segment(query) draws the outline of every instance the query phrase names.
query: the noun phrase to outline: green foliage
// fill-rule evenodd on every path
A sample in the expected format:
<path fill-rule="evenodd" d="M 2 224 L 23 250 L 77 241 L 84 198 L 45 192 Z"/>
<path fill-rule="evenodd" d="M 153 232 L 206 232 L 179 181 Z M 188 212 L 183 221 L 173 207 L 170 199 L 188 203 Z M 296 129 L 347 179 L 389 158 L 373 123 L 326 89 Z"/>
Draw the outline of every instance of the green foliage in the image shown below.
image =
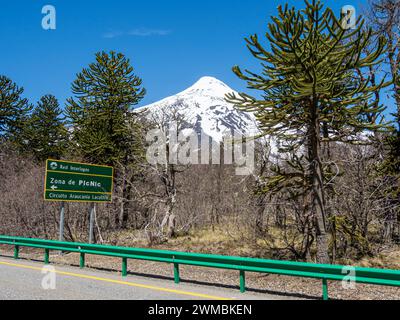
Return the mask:
<path fill-rule="evenodd" d="M 360 258 L 366 255 L 372 255 L 371 246 L 369 242 L 367 237 L 363 235 L 363 233 L 356 221 L 353 221 L 348 217 L 340 215 L 330 217 L 330 222 L 334 225 L 335 236 L 331 245 L 335 246 L 336 254 L 343 257 L 350 256 Z"/>
<path fill-rule="evenodd" d="M 72 137 L 76 147 L 85 160 L 92 162 L 113 165 L 119 162 L 127 163 L 140 152 L 135 134 L 138 125 L 131 107 L 137 103 L 145 96 L 145 89 L 141 88 L 142 80 L 134 74 L 129 60 L 121 53 L 109 52 L 96 53 L 96 61 L 85 68 L 78 75 L 72 86 L 72 91 L 75 97 L 67 100 L 67 113 L 71 120 L 73 127 Z"/>
<path fill-rule="evenodd" d="M 396 131 L 384 137 L 384 144 L 386 151 L 386 156 L 384 160 L 379 169 L 380 172 L 384 174 L 395 175 L 400 175 L 400 131 Z"/>
<path fill-rule="evenodd" d="M 371 114 L 381 114 L 383 107 L 376 107 L 373 100 L 373 92 L 391 83 L 383 81 L 375 86 L 371 85 L 369 77 L 361 77 L 358 71 L 381 62 L 380 58 L 385 49 L 385 39 L 381 37 L 375 50 L 368 54 L 363 54 L 365 48 L 370 42 L 372 30 L 363 28 L 364 21 L 358 19 L 356 29 L 352 30 L 343 29 L 340 21 L 329 8 L 324 10 L 320 1 L 305 1 L 306 8 L 302 10 L 279 6 L 279 16 L 272 18 L 273 22 L 268 24 L 269 32 L 265 33 L 270 45 L 269 50 L 261 45 L 256 34 L 245 40 L 248 48 L 253 56 L 261 62 L 262 74 L 257 74 L 248 70 L 244 72 L 236 65 L 233 70 L 237 76 L 247 82 L 248 88 L 261 91 L 261 99 L 242 93 L 238 95 L 228 94 L 226 99 L 242 110 L 255 112 L 260 127 L 265 135 L 275 136 L 280 142 L 282 152 L 295 151 L 304 146 L 311 147 L 310 143 L 318 144 L 330 141 L 360 143 L 360 132 L 365 130 L 386 131 L 389 126 L 382 124 L 376 124 L 369 121 Z M 295 157 L 287 163 L 292 170 L 286 174 L 277 170 L 278 177 L 274 177 L 272 185 L 276 188 L 276 182 L 284 181 L 283 177 L 298 179 L 307 170 L 302 165 L 302 161 L 314 161 L 306 151 L 303 157 Z"/>
<path fill-rule="evenodd" d="M 293 9 L 279 7 L 279 17 L 273 17 L 273 22 L 268 25 L 270 31 L 265 34 L 272 48 L 268 51 L 259 42 L 256 34 L 246 40 L 247 46 L 254 57 L 262 62 L 263 71 L 261 75 L 248 71 L 244 74 L 237 65 L 233 69 L 239 78 L 246 80 L 249 88 L 258 90 L 263 93 L 262 101 L 243 93 L 238 97 L 233 94 L 228 95 L 228 99 L 242 110 L 255 112 L 265 134 L 270 134 L 288 139 L 301 136 L 305 127 L 316 115 L 321 125 L 321 133 L 325 126 L 330 135 L 323 137 L 332 140 L 346 141 L 361 129 L 377 129 L 381 127 L 368 122 L 366 118 L 367 113 L 380 113 L 383 108 L 374 108 L 372 102 L 366 105 L 362 103 L 372 98 L 372 94 L 377 88 L 391 84 L 382 82 L 377 86 L 369 86 L 369 79 L 362 79 L 355 71 L 380 62 L 379 58 L 385 47 L 385 39 L 381 37 L 377 46 L 373 52 L 367 55 L 362 55 L 363 50 L 368 44 L 373 30 L 363 31 L 363 21 L 359 21 L 355 30 L 345 30 L 329 8 L 323 11 L 320 1 L 306 2 L 306 8 L 299 11 Z M 317 109 L 313 110 L 310 102 L 316 102 Z"/>
<path fill-rule="evenodd" d="M 68 133 L 65 124 L 65 118 L 57 100 L 53 95 L 46 95 L 41 98 L 33 112 L 30 121 L 28 141 L 30 150 L 38 161 L 43 161 L 49 158 L 60 159 L 64 154 L 67 148 L 68 142 Z"/>
<path fill-rule="evenodd" d="M 32 108 L 27 99 L 21 97 L 24 91 L 23 87 L 18 87 L 12 80 L 4 76 L 0 76 L 0 138 L 10 141 L 17 147 L 22 147 L 24 143 L 24 130 L 28 120 L 28 115 Z"/>
<path fill-rule="evenodd" d="M 383 143 L 384 147 L 385 157 L 377 166 L 378 171 L 381 176 L 385 176 L 386 178 L 394 181 L 390 194 L 387 194 L 387 197 L 391 197 L 395 201 L 399 202 L 400 190 L 400 106 L 398 106 L 397 112 L 393 114 L 396 123 L 391 132 L 383 136 Z M 400 76 L 397 76 L 397 79 L 394 80 L 400 84 Z M 400 91 L 395 93 L 395 95 L 400 95 Z"/>

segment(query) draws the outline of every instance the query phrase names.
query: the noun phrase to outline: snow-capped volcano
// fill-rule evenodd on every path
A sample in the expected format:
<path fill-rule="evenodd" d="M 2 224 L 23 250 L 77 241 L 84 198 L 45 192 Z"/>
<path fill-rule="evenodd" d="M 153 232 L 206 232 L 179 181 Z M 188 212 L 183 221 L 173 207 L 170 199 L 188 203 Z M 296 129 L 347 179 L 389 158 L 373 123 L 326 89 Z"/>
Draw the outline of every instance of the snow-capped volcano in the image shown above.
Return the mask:
<path fill-rule="evenodd" d="M 225 94 L 235 92 L 235 91 L 221 81 L 213 77 L 206 76 L 199 79 L 195 84 L 183 91 L 154 103 L 139 108 L 136 110 L 147 110 L 151 113 L 161 109 L 166 109 L 170 106 L 176 105 L 181 106 L 179 112 L 183 115 L 187 123 L 198 132 L 201 131 L 219 143 L 225 134 L 229 134 L 235 132 L 247 136 L 251 136 L 257 133 L 256 122 L 255 118 L 253 114 L 237 110 L 233 105 L 225 101 Z"/>

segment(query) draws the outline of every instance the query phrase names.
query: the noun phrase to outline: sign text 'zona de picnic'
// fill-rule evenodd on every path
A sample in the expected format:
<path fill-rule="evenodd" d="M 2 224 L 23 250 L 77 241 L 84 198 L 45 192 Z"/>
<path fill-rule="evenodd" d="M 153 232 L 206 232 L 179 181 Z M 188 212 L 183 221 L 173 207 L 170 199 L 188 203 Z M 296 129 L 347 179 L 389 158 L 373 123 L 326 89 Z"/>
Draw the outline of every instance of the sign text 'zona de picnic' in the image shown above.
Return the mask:
<path fill-rule="evenodd" d="M 108 166 L 96 165 L 73 162 L 48 159 L 46 163 L 46 171 L 45 182 L 44 199 L 51 201 L 92 202 L 111 202 L 112 198 L 113 182 L 113 167 Z"/>

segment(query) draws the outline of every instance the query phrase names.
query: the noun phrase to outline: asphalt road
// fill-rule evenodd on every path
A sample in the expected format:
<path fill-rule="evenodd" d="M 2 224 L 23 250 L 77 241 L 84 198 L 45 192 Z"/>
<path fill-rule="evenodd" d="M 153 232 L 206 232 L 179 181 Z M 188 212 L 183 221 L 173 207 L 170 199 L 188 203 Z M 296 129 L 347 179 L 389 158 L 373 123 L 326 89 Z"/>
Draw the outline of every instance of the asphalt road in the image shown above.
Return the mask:
<path fill-rule="evenodd" d="M 206 286 L 191 285 L 184 283 L 176 284 L 172 281 L 157 279 L 149 279 L 142 277 L 130 275 L 124 278 L 118 273 L 79 268 L 54 265 L 50 265 L 50 269 L 43 269 L 43 263 L 23 260 L 15 260 L 8 258 L 0 258 L 0 300 L 114 300 L 175 300 L 186 299 L 203 300 L 236 299 L 279 299 L 281 298 L 263 294 L 246 293 L 242 294 L 236 290 Z"/>

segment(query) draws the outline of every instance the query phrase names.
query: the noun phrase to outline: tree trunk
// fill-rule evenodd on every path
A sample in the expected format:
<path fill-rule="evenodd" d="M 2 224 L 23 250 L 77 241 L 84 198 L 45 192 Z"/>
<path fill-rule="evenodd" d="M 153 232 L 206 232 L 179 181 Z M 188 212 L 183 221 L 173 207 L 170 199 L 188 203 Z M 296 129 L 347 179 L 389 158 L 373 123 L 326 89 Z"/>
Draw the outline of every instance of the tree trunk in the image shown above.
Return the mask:
<path fill-rule="evenodd" d="M 164 234 L 164 229 L 166 226 L 167 232 L 166 230 L 166 235 L 169 239 L 170 238 L 174 237 L 176 233 L 176 216 L 173 212 L 174 205 L 175 201 L 175 197 L 173 194 L 170 199 L 168 199 L 167 203 L 167 207 L 165 215 L 161 224 L 161 229 Z"/>
<path fill-rule="evenodd" d="M 311 254 L 310 249 L 313 241 L 312 236 L 312 226 L 307 220 L 306 225 L 304 230 L 303 239 L 303 246 L 302 244 L 303 250 L 303 254 L 305 255 L 302 257 L 306 259 L 306 261 L 311 261 Z"/>
<path fill-rule="evenodd" d="M 256 236 L 263 236 L 265 231 L 264 224 L 264 218 L 265 204 L 266 194 L 262 193 L 257 196 L 256 203 L 256 211 L 255 228 L 255 232 Z"/>
<path fill-rule="evenodd" d="M 121 210 L 120 215 L 121 213 L 120 222 L 120 226 L 123 230 L 127 227 L 129 216 L 129 205 L 131 198 L 132 181 L 129 181 L 129 183 L 127 183 L 127 177 L 124 177 L 124 182 L 123 187 L 122 198 Z"/>
<path fill-rule="evenodd" d="M 328 237 L 326 229 L 325 201 L 324 197 L 323 176 L 323 172 L 320 154 L 321 154 L 320 137 L 320 127 L 318 107 L 318 101 L 314 98 L 311 104 L 311 116 L 308 137 L 308 150 L 309 172 L 309 182 L 311 186 L 311 208 L 314 219 L 314 225 L 316 238 L 317 254 L 316 253 L 317 262 L 322 263 L 329 263 L 328 246 Z"/>
<path fill-rule="evenodd" d="M 222 213 L 221 202 L 222 204 L 222 182 L 224 175 L 224 143 L 220 141 L 219 147 L 220 157 L 220 161 L 218 167 L 216 168 L 217 172 L 216 181 L 216 190 L 214 195 L 213 196 L 213 203 L 211 211 L 210 222 L 211 222 L 212 230 L 214 231 L 215 224 L 216 225 L 218 225 L 220 221 L 220 217 Z"/>
<path fill-rule="evenodd" d="M 115 180 L 118 185 L 118 189 L 120 193 L 119 196 L 120 196 L 119 207 L 117 212 L 115 216 L 115 223 L 116 227 L 123 229 L 127 227 L 129 216 L 129 205 L 131 197 L 132 181 L 134 177 L 129 177 L 128 166 L 128 162 L 125 158 L 125 160 L 121 166 L 118 178 Z"/>
<path fill-rule="evenodd" d="M 168 229 L 167 234 L 168 238 L 171 238 L 175 236 L 176 218 L 175 214 L 171 214 L 169 215 L 168 224 Z"/>
<path fill-rule="evenodd" d="M 123 222 L 123 218 L 125 207 L 126 180 L 125 172 L 123 172 L 121 178 L 121 186 L 120 203 L 119 212 L 116 218 L 116 226 L 120 228 L 122 228 Z"/>

